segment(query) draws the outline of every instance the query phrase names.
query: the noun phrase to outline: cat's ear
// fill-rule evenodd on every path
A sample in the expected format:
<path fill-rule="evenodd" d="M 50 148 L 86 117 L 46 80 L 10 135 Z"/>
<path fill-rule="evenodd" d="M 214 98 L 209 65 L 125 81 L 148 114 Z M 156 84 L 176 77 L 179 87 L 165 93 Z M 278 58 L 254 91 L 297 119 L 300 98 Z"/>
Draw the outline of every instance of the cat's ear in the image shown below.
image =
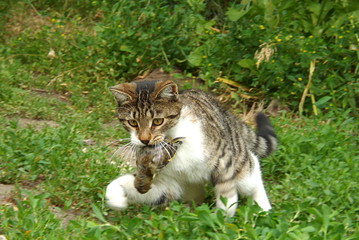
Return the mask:
<path fill-rule="evenodd" d="M 132 102 L 136 97 L 136 88 L 135 84 L 131 83 L 123 83 L 109 88 L 109 89 L 114 96 L 119 105 L 121 105 Z"/>
<path fill-rule="evenodd" d="M 166 99 L 177 100 L 178 98 L 178 88 L 176 84 L 172 81 L 170 80 L 166 80 L 168 81 L 159 82 L 156 86 L 154 93 L 155 98 L 162 98 Z"/>

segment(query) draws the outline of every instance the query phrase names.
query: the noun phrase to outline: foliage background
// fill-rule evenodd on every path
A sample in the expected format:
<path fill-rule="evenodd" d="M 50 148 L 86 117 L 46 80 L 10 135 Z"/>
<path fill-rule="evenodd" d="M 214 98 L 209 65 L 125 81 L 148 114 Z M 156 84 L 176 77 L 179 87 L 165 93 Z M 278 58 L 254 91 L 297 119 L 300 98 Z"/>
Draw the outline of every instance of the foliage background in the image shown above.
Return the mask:
<path fill-rule="evenodd" d="M 0 208 L 0 233 L 11 239 L 116 239 L 145 237 L 164 239 L 310 239 L 358 239 L 358 175 L 357 128 L 358 72 L 358 40 L 359 2 L 352 0 L 329 1 L 267 0 L 220 1 L 216 0 L 159 1 L 143 0 L 81 0 L 2 0 L 0 4 L 0 114 L 1 118 L 0 151 L 0 184 L 16 184 L 16 189 Z M 107 88 L 119 82 L 128 81 L 155 68 L 162 68 L 180 79 L 201 79 L 204 86 L 235 106 L 249 106 L 260 101 L 278 100 L 282 108 L 273 120 L 280 137 L 281 147 L 275 155 L 262 161 L 264 179 L 275 210 L 267 214 L 261 212 L 249 201 L 243 201 L 235 218 L 227 220 L 219 210 L 215 215 L 210 202 L 201 206 L 189 208 L 175 202 L 166 209 L 135 207 L 121 213 L 110 212 L 103 203 L 104 186 L 122 172 L 128 171 L 129 167 L 112 163 L 110 142 L 127 136 L 123 130 L 112 123 L 114 105 Z M 35 125 L 24 128 L 19 125 L 22 119 L 34 119 Z M 64 225 L 60 212 L 76 215 Z M 50 126 L 37 128 L 43 121 L 56 124 L 56 128 Z M 172 71 L 176 68 L 181 69 L 181 75 Z"/>

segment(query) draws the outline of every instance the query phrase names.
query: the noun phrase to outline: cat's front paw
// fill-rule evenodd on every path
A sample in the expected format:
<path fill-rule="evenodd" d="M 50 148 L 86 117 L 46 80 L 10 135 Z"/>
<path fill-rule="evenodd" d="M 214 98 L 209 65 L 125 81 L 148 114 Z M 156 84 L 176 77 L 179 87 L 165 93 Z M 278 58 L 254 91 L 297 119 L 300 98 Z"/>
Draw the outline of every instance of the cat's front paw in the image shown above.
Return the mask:
<path fill-rule="evenodd" d="M 126 186 L 131 184 L 132 181 L 133 183 L 134 177 L 133 175 L 125 175 L 111 182 L 107 187 L 105 196 L 107 205 L 112 209 L 117 210 L 121 210 L 127 208 L 128 204 L 128 199 L 126 195 Z"/>

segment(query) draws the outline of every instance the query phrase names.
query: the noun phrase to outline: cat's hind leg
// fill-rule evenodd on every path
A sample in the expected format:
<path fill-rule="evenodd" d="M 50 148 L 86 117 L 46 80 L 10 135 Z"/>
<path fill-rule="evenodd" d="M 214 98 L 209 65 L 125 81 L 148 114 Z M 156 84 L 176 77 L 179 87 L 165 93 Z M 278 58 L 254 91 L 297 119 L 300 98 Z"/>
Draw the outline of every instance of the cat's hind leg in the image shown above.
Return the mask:
<path fill-rule="evenodd" d="M 259 162 L 258 158 L 253 154 L 251 152 L 251 158 L 252 156 L 254 166 L 251 172 L 239 180 L 237 182 L 237 187 L 240 194 L 246 196 L 252 197 L 255 202 L 265 211 L 267 211 L 271 209 L 271 205 L 267 196 L 262 179 Z"/>
<path fill-rule="evenodd" d="M 271 205 L 268 198 L 264 188 L 263 182 L 261 185 L 258 185 L 253 194 L 253 199 L 264 211 L 268 211 L 271 209 Z"/>
<path fill-rule="evenodd" d="M 228 216 L 233 216 L 235 213 L 238 203 L 238 196 L 234 181 L 225 181 L 227 182 L 217 183 L 215 186 L 216 200 L 216 204 L 217 208 L 220 208 L 226 211 Z"/>

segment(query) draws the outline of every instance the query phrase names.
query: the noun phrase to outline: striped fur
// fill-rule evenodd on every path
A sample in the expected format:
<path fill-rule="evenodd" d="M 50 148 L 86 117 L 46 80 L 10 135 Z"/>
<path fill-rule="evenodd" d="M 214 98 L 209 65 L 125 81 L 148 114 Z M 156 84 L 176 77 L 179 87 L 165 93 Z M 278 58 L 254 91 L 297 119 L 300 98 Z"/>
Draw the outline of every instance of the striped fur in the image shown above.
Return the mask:
<path fill-rule="evenodd" d="M 173 160 L 159 172 L 158 176 L 153 181 L 150 190 L 144 194 L 140 194 L 135 187 L 131 175 L 125 175 L 115 180 L 108 186 L 106 196 L 109 206 L 116 209 L 123 209 L 130 203 L 158 204 L 177 199 L 193 200 L 199 202 L 203 198 L 201 189 L 206 182 L 211 182 L 215 189 L 217 206 L 227 211 L 228 215 L 234 215 L 239 193 L 246 196 L 250 196 L 265 210 L 269 210 L 271 207 L 264 189 L 259 164 L 258 157 L 265 157 L 277 148 L 277 139 L 273 129 L 267 117 L 261 113 L 256 116 L 257 132 L 255 132 L 232 114 L 222 108 L 218 102 L 208 93 L 197 90 L 189 90 L 179 93 L 176 84 L 171 81 L 143 81 L 117 85 L 111 89 L 118 103 L 118 116 L 123 125 L 131 134 L 132 144 L 137 148 L 157 144 L 167 138 L 183 138 L 183 144 L 179 147 Z M 222 201 L 223 197 L 227 199 L 226 203 Z M 162 123 L 157 126 L 158 121 Z"/>

